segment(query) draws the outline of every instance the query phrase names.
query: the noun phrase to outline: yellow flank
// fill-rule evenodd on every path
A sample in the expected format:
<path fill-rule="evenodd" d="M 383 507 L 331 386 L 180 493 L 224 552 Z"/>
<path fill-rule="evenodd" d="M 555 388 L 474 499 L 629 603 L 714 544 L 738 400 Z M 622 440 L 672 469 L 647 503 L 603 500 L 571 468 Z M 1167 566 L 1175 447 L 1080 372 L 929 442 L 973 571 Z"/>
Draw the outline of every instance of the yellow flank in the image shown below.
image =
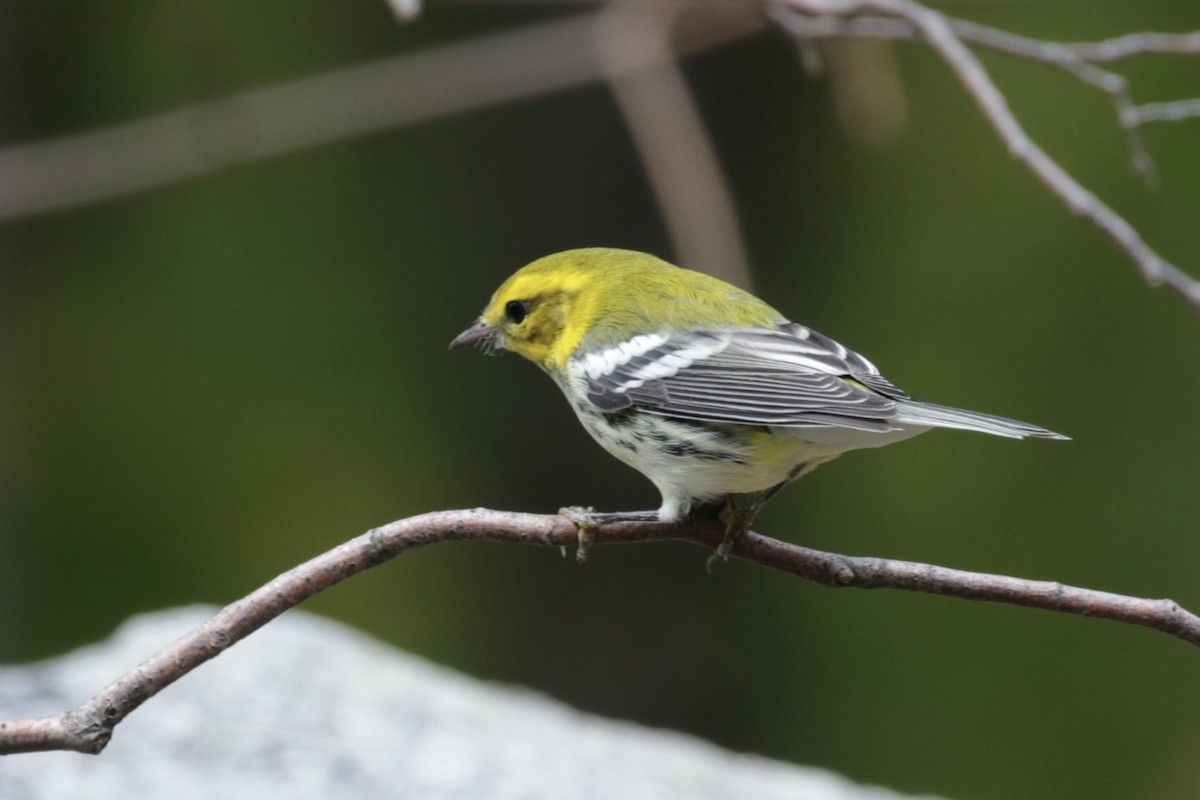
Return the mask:
<path fill-rule="evenodd" d="M 842 447 L 832 447 L 808 441 L 800 436 L 783 433 L 766 428 L 748 430 L 745 437 L 752 454 L 748 460 L 754 464 L 757 476 L 751 479 L 758 484 L 746 489 L 737 489 L 738 492 L 753 492 L 768 488 L 773 485 L 795 479 L 817 467 L 836 458 L 846 450 Z M 798 466 L 800 471 L 792 473 Z"/>

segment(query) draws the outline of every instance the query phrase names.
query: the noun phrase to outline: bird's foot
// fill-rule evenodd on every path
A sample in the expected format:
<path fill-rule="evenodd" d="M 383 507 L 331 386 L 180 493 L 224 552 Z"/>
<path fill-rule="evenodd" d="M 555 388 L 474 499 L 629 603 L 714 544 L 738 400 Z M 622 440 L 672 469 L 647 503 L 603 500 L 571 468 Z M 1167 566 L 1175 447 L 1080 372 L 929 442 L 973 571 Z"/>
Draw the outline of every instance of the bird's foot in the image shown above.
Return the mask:
<path fill-rule="evenodd" d="M 751 525 L 759 510 L 758 503 L 747 508 L 740 508 L 735 504 L 733 496 L 727 496 L 725 521 L 726 523 L 724 536 L 706 562 L 706 569 L 708 573 L 712 573 L 714 564 L 719 560 L 727 562 L 733 547 L 737 540 Z"/>
<path fill-rule="evenodd" d="M 593 507 L 569 506 L 558 509 L 558 514 L 564 517 L 576 526 L 578 545 L 576 553 L 576 564 L 582 564 L 586 562 L 592 544 L 600 524 L 596 519 L 597 515 Z M 565 557 L 565 547 L 563 553 Z"/>
<path fill-rule="evenodd" d="M 587 561 L 590 548 L 600 527 L 607 524 L 629 522 L 659 522 L 658 511 L 612 512 L 596 512 L 594 508 L 589 507 L 569 506 L 560 509 L 558 513 L 577 526 L 579 544 L 576 554 L 576 561 L 581 564 Z"/>

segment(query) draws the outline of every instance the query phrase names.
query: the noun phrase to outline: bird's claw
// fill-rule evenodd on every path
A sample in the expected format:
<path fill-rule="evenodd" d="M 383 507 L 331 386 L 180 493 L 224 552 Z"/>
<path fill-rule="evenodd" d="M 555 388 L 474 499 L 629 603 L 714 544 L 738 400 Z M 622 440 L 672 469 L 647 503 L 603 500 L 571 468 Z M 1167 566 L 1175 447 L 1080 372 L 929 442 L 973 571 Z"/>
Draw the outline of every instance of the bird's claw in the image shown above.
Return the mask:
<path fill-rule="evenodd" d="M 723 538 L 706 561 L 706 570 L 711 575 L 713 567 L 718 560 L 728 562 L 729 556 L 736 541 L 751 526 L 759 507 L 739 508 L 734 503 L 731 495 L 728 500 L 725 532 Z"/>
<path fill-rule="evenodd" d="M 559 509 L 559 515 L 573 523 L 577 529 L 578 546 L 576 554 L 576 562 L 581 565 L 587 561 L 590 548 L 595 539 L 595 535 L 599 527 L 593 517 L 596 509 L 589 507 L 570 506 Z"/>

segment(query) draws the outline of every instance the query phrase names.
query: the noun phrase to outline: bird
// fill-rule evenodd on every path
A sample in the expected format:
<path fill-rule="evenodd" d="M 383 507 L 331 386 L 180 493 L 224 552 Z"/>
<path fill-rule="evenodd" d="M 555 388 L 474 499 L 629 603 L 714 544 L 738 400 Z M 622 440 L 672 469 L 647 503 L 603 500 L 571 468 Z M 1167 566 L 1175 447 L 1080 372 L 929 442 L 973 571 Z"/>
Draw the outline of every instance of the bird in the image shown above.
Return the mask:
<path fill-rule="evenodd" d="M 659 509 L 597 513 L 592 508 L 568 507 L 559 511 L 578 525 L 582 561 L 588 540 L 600 526 L 614 522 L 678 522 L 703 509 L 725 515 L 728 528 L 717 553 L 726 557 L 737 536 L 748 527 L 764 504 L 791 482 L 848 451 L 891 444 L 939 427 L 1013 438 L 1069 439 L 1044 427 L 1006 417 L 915 400 L 882 375 L 873 362 L 831 338 L 792 321 L 758 297 L 710 275 L 676 266 L 645 252 L 595 247 L 552 253 L 521 268 L 499 286 L 475 323 L 452 340 L 451 349 L 474 345 L 488 353 L 511 351 L 536 364 L 557 383 L 585 429 L 604 449 L 651 480 L 662 496 Z"/>

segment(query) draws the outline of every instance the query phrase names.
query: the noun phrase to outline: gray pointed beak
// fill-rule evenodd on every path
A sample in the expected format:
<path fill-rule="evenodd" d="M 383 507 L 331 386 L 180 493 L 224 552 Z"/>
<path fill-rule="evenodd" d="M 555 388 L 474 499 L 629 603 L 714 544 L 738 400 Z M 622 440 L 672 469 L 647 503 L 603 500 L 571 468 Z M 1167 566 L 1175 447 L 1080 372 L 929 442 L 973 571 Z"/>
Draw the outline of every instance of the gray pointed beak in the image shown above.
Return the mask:
<path fill-rule="evenodd" d="M 475 346 L 487 352 L 491 352 L 496 344 L 497 330 L 479 321 L 455 337 L 449 345 L 450 349 L 455 349 L 467 346 Z"/>

